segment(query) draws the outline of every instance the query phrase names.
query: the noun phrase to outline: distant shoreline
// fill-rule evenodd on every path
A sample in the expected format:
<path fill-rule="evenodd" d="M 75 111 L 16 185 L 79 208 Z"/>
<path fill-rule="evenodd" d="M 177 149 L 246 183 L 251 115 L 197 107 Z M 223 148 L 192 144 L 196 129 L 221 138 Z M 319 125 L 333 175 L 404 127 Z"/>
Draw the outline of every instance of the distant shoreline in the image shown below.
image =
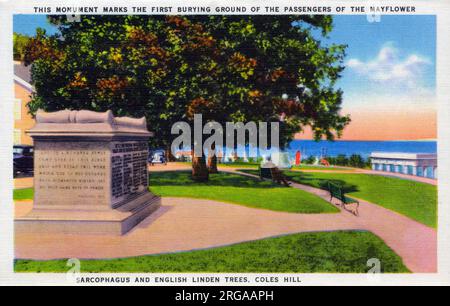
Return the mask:
<path fill-rule="evenodd" d="M 426 139 L 408 140 L 361 140 L 354 140 L 336 139 L 332 141 L 331 141 L 324 139 L 322 139 L 318 141 L 321 142 L 319 141 L 328 142 L 436 142 L 439 140 L 435 139 Z M 313 139 L 294 139 L 291 141 L 316 141 Z"/>
<path fill-rule="evenodd" d="M 367 158 L 374 152 L 392 152 L 415 153 L 437 153 L 437 141 L 429 139 L 423 140 L 340 140 L 332 141 L 322 140 L 317 142 L 313 140 L 299 140 L 297 139 L 290 142 L 288 147 L 286 148 L 291 154 L 295 154 L 296 151 L 300 151 L 303 156 L 332 156 L 345 155 L 349 156 L 355 154 L 361 155 L 362 157 Z"/>

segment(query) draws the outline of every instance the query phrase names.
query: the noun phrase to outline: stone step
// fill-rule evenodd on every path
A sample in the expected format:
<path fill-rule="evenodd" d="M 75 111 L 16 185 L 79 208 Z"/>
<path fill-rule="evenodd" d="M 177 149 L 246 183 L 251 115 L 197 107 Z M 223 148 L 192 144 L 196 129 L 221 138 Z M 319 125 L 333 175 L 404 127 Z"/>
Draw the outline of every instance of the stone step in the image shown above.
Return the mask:
<path fill-rule="evenodd" d="M 161 206 L 161 198 L 153 195 L 150 201 L 145 202 L 141 205 L 137 206 L 132 209 L 131 214 L 127 219 L 123 220 L 121 234 L 125 234 L 149 216 Z"/>
<path fill-rule="evenodd" d="M 122 212 L 132 212 L 136 209 L 139 209 L 142 204 L 146 203 L 150 203 L 158 199 L 159 197 L 149 192 L 146 192 L 146 193 L 135 198 L 131 200 L 127 199 L 125 203 L 119 206 L 114 207 L 115 210 Z"/>
<path fill-rule="evenodd" d="M 121 235 L 125 234 L 159 208 L 161 204 L 161 198 L 149 193 L 143 195 L 116 209 L 109 211 L 85 211 L 35 210 L 23 217 L 16 218 L 15 223 L 15 230 L 19 233 L 55 233 L 78 234 L 112 234 Z"/>

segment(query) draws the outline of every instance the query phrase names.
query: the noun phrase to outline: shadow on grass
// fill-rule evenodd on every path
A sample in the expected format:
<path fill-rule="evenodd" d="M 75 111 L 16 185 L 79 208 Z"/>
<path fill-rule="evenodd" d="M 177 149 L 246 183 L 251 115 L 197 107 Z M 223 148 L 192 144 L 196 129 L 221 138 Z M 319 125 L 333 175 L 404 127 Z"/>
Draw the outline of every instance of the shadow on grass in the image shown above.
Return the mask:
<path fill-rule="evenodd" d="M 348 193 L 355 192 L 359 191 L 358 186 L 353 184 L 349 184 L 348 182 L 342 180 L 336 179 L 324 179 L 315 177 L 313 174 L 302 172 L 298 172 L 286 171 L 283 173 L 293 181 L 298 183 L 307 185 L 319 188 L 324 190 L 328 190 L 328 181 L 338 186 L 342 189 L 344 193 Z"/>
<path fill-rule="evenodd" d="M 315 177 L 314 174 L 305 172 L 297 171 L 282 171 L 291 181 L 302 184 L 307 185 L 325 190 L 328 190 L 328 182 L 332 182 L 332 183 L 341 187 L 344 193 L 348 193 L 355 192 L 359 191 L 358 185 L 350 184 L 345 181 L 337 179 L 323 179 Z M 243 169 L 239 169 L 239 171 L 246 173 L 255 175 L 259 175 L 259 171 L 257 170 Z"/>
<path fill-rule="evenodd" d="M 197 182 L 192 180 L 190 171 L 169 171 L 167 172 L 154 172 L 150 174 L 150 186 L 183 186 L 187 187 L 192 186 L 225 186 L 230 187 L 253 188 L 288 188 L 288 187 L 277 185 L 269 181 L 261 181 L 258 179 L 235 174 L 224 173 L 214 174 L 210 174 L 208 182 Z"/>

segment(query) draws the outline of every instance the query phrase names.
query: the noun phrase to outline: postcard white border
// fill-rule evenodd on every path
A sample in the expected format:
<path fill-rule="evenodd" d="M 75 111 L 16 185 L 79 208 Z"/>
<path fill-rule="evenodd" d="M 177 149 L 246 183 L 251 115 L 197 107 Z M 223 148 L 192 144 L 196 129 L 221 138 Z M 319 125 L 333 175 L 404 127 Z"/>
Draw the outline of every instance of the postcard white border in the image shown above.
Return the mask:
<path fill-rule="evenodd" d="M 438 241 L 439 265 L 437 274 L 382 274 L 375 277 L 363 274 L 270 274 L 281 276 L 298 276 L 302 281 L 299 285 L 435 285 L 450 284 L 450 180 L 450 102 L 450 79 L 447 74 L 450 69 L 450 55 L 448 51 L 450 47 L 450 3 L 443 0 L 428 1 L 416 0 L 391 1 L 379 0 L 365 1 L 359 0 L 349 1 L 304 0 L 300 2 L 283 1 L 270 1 L 270 6 L 281 5 L 301 6 L 312 5 L 324 5 L 334 7 L 364 5 L 370 4 L 415 6 L 417 10 L 416 15 L 437 15 L 437 77 L 438 111 L 439 209 Z M 0 0 L 0 140 L 0 284 L 74 285 L 67 281 L 66 274 L 26 274 L 13 272 L 14 245 L 13 240 L 13 209 L 12 192 L 13 186 L 11 157 L 13 128 L 13 103 L 14 99 L 12 53 L 12 14 L 34 14 L 33 6 L 59 5 L 68 6 L 94 5 L 92 1 L 79 0 L 75 1 L 18 1 Z M 172 6 L 201 5 L 234 5 L 259 6 L 269 4 L 269 2 L 252 0 L 204 1 L 175 0 L 170 2 Z M 167 1 L 134 1 L 128 0 L 125 6 L 136 6 L 167 5 Z M 95 1 L 96 6 L 109 5 L 123 5 L 124 1 Z M 281 283 L 259 283 L 254 282 L 243 284 L 223 283 L 219 285 L 285 285 Z M 168 285 L 218 285 L 212 284 L 187 283 L 179 284 L 174 283 Z M 123 277 L 127 274 L 95 274 L 99 277 L 117 275 Z M 212 276 L 210 275 L 232 276 L 237 274 L 201 274 L 195 275 Z M 255 275 L 269 275 L 267 274 L 238 274 L 254 279 Z M 149 276 L 146 274 L 129 274 L 133 278 L 140 276 Z M 170 275 L 192 276 L 184 273 Z M 347 10 L 343 14 L 353 14 Z M 155 276 L 164 274 L 150 274 Z"/>

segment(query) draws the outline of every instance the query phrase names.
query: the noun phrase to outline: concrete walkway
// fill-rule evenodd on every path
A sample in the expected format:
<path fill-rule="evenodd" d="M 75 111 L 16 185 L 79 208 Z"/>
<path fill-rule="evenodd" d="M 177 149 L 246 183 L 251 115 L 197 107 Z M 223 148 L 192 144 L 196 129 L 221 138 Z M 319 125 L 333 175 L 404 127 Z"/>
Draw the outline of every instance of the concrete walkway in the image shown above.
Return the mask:
<path fill-rule="evenodd" d="M 360 203 L 359 213 L 358 217 L 352 217 L 353 225 L 357 228 L 367 230 L 377 235 L 403 259 L 405 265 L 413 272 L 428 273 L 433 273 L 437 272 L 437 231 L 407 217 L 364 200 L 358 199 Z M 328 192 L 308 186 L 294 183 L 292 183 L 292 187 L 300 189 L 317 195 L 326 200 L 330 200 Z"/>
<path fill-rule="evenodd" d="M 296 214 L 244 207 L 244 206 L 207 200 L 179 198 L 163 198 L 161 208 L 125 236 L 103 235 L 32 234 L 15 234 L 15 250 L 16 258 L 37 259 L 78 258 L 113 258 L 182 251 L 209 248 L 285 234 L 312 231 L 358 229 L 359 225 L 355 223 L 355 219 L 347 213 L 329 214 Z M 17 202 L 17 216 L 25 213 L 31 209 L 33 202 Z"/>
<path fill-rule="evenodd" d="M 358 199 L 360 203 L 359 213 L 359 217 L 354 217 L 348 212 L 340 212 L 343 213 L 348 213 L 351 219 L 352 225 L 356 228 L 367 230 L 375 234 L 384 240 L 403 260 L 406 266 L 413 272 L 428 273 L 437 272 L 437 231 L 434 229 L 400 214 L 364 200 Z M 300 189 L 318 196 L 327 201 L 330 197 L 327 191 L 301 184 L 295 183 L 291 183 L 291 187 Z M 243 173 L 243 175 L 258 178 L 257 176 L 251 174 Z M 238 173 L 232 170 L 227 170 L 222 172 L 234 173 Z M 338 205 L 339 201 L 332 200 L 334 204 Z M 349 206 L 349 211 L 353 208 Z M 322 230 L 326 230 L 325 226 Z"/>
<path fill-rule="evenodd" d="M 324 167 L 324 169 L 299 169 L 293 168 L 292 171 L 296 171 L 308 173 L 323 173 L 346 174 L 365 174 L 383 176 L 397 178 L 429 184 L 437 186 L 438 184 L 438 180 L 429 178 L 410 175 L 400 173 L 396 173 L 383 171 L 376 171 L 367 169 L 349 168 L 342 170 L 336 170 L 328 169 Z M 238 170 L 235 167 L 234 170 Z"/>
<path fill-rule="evenodd" d="M 435 230 L 397 213 L 366 201 L 360 200 L 360 216 L 356 217 L 346 211 L 336 214 L 301 214 L 278 212 L 207 200 L 179 198 L 163 198 L 161 208 L 125 236 L 93 235 L 42 234 L 15 234 L 15 250 L 16 258 L 31 259 L 86 258 L 114 258 L 183 251 L 221 246 L 235 243 L 291 233 L 318 231 L 351 230 L 367 230 L 377 235 L 402 258 L 406 266 L 412 271 L 418 273 L 433 273 L 437 271 L 437 234 Z M 314 194 L 328 201 L 330 197 L 326 191 L 304 185 L 293 183 L 292 187 Z M 32 201 L 16 202 L 16 216 L 21 216 L 30 211 L 33 205 Z M 170 164 L 166 166 L 156 166 L 152 169 L 172 171 L 190 169 L 189 164 L 184 167 Z M 236 173 L 254 177 L 250 174 L 237 173 L 236 169 L 224 168 L 224 172 Z"/>
<path fill-rule="evenodd" d="M 367 174 L 376 175 L 382 176 L 399 178 L 418 182 L 425 183 L 437 186 L 438 184 L 438 180 L 429 178 L 410 175 L 398 173 L 388 172 L 382 171 L 378 171 L 362 169 L 357 169 L 355 173 Z"/>
<path fill-rule="evenodd" d="M 15 258 L 46 260 L 44 259 L 72 258 L 89 259 L 98 258 L 114 258 L 183 251 L 215 247 L 274 236 L 301 232 L 347 230 L 368 230 L 382 238 L 403 260 L 406 266 L 413 272 L 437 272 L 437 238 L 436 231 L 412 220 L 368 202 L 361 201 L 360 217 L 356 217 L 346 211 L 336 214 L 298 214 L 273 211 L 246 207 L 228 203 L 206 200 L 179 198 L 163 198 L 161 208 L 154 214 L 146 219 L 133 230 L 124 236 L 102 235 L 32 234 L 15 234 Z M 30 211 L 32 207 L 32 201 L 16 202 L 16 216 L 20 216 Z M 317 194 L 325 199 L 328 195 L 324 191 L 296 184 L 293 187 Z"/>
<path fill-rule="evenodd" d="M 14 181 L 14 189 L 21 189 L 28 188 L 32 188 L 34 185 L 33 177 L 24 177 L 22 178 L 15 178 Z"/>

